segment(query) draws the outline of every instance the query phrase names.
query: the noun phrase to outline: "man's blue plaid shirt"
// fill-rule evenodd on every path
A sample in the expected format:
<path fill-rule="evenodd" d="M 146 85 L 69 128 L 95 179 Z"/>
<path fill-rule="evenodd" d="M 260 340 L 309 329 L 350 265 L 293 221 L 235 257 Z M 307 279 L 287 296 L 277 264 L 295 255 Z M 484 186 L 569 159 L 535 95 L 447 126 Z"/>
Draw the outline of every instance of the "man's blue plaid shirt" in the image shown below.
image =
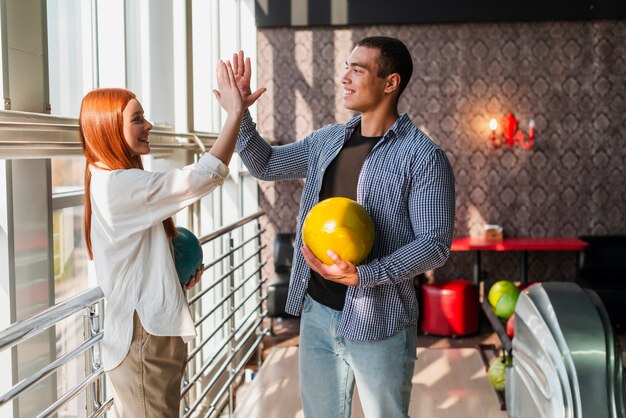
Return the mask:
<path fill-rule="evenodd" d="M 375 225 L 375 244 L 367 259 L 357 267 L 359 282 L 357 286 L 349 286 L 338 330 L 340 335 L 352 340 L 375 340 L 389 337 L 405 327 L 417 324 L 418 309 L 413 279 L 419 274 L 442 266 L 448 258 L 453 234 L 455 206 L 454 173 L 444 152 L 413 124 L 407 114 L 402 114 L 366 158 L 359 176 L 356 199 L 370 213 Z M 299 316 L 311 273 L 299 249 L 302 245 L 301 231 L 303 219 L 317 202 L 325 171 L 360 122 L 360 116 L 355 117 L 345 124 L 328 125 L 312 133 L 302 140 L 288 145 L 271 146 L 260 136 L 250 115 L 247 111 L 243 118 L 237 143 L 237 151 L 251 174 L 261 180 L 280 180 L 306 178 L 297 221 L 296 243 L 286 311 Z"/>

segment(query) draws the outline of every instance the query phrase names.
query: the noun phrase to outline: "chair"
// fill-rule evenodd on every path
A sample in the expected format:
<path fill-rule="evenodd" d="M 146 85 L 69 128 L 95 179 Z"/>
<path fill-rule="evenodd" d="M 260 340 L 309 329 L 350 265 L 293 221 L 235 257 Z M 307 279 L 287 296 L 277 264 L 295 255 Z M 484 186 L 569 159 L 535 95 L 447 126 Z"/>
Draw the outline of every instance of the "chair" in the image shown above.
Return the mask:
<path fill-rule="evenodd" d="M 425 333 L 452 337 L 476 333 L 478 329 L 478 313 L 479 309 L 478 286 L 462 279 L 456 279 L 445 283 L 422 285 L 423 310 L 423 319 L 421 327 Z"/>
<path fill-rule="evenodd" d="M 577 269 L 577 279 L 581 285 L 589 288 L 595 291 L 603 302 L 614 327 L 619 328 L 626 325 L 626 310 L 624 306 L 626 299 L 626 235 L 586 235 L 578 238 L 590 244 L 581 252 Z"/>
<path fill-rule="evenodd" d="M 270 329 L 273 335 L 273 318 L 287 318 L 293 316 L 285 312 L 291 270 L 294 250 L 295 233 L 280 233 L 276 235 L 274 242 L 274 268 L 275 274 L 269 279 L 267 287 L 267 306 L 268 316 L 271 320 Z"/>

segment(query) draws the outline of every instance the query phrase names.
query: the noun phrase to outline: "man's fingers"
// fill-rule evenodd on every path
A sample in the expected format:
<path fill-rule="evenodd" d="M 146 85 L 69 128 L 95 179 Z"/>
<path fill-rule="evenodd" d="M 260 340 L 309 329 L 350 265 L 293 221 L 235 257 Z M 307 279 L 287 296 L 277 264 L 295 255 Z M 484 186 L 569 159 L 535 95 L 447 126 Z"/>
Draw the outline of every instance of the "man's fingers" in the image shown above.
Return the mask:
<path fill-rule="evenodd" d="M 329 258 L 333 261 L 334 264 L 338 265 L 342 264 L 346 264 L 345 263 L 335 252 L 331 250 L 327 250 L 326 254 L 327 254 Z"/>
<path fill-rule="evenodd" d="M 320 266 L 320 262 L 313 254 L 308 247 L 304 246 L 301 249 L 302 254 L 310 268 L 319 274 L 323 274 L 321 272 Z"/>
<path fill-rule="evenodd" d="M 266 90 L 264 87 L 259 89 L 250 95 L 248 96 L 248 100 L 250 103 L 251 104 L 255 102 Z"/>
<path fill-rule="evenodd" d="M 239 60 L 238 55 L 239 54 L 235 53 L 233 55 L 233 69 L 235 74 L 237 74 L 239 69 Z"/>
<path fill-rule="evenodd" d="M 251 61 L 249 57 L 245 59 L 245 69 L 244 76 L 249 80 L 251 77 Z"/>
<path fill-rule="evenodd" d="M 244 65 L 244 57 L 242 49 L 238 52 L 233 54 L 233 67 L 235 75 L 240 76 L 244 73 L 245 70 Z"/>
<path fill-rule="evenodd" d="M 249 70 L 246 66 L 246 62 L 250 59 L 245 57 L 243 50 L 239 50 L 239 63 L 240 75 L 244 76 L 248 72 L 249 74 Z"/>

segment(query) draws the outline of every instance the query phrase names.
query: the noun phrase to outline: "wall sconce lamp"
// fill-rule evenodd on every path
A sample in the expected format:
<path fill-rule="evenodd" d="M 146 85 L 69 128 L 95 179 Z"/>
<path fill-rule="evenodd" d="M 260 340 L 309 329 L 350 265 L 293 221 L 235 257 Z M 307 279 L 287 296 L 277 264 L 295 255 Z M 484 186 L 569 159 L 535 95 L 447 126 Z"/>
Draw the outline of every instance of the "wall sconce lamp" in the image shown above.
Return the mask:
<path fill-rule="evenodd" d="M 489 128 L 491 132 L 489 138 L 494 148 L 499 148 L 506 142 L 509 148 L 513 147 L 516 142 L 522 147 L 527 150 L 531 149 L 534 144 L 535 134 L 534 130 L 535 124 L 533 119 L 530 119 L 528 123 L 528 132 L 527 136 L 523 131 L 517 129 L 519 122 L 513 115 L 511 112 L 508 112 L 500 122 L 502 129 L 498 135 L 496 132 L 498 127 L 498 123 L 495 118 L 492 118 L 489 123 Z"/>

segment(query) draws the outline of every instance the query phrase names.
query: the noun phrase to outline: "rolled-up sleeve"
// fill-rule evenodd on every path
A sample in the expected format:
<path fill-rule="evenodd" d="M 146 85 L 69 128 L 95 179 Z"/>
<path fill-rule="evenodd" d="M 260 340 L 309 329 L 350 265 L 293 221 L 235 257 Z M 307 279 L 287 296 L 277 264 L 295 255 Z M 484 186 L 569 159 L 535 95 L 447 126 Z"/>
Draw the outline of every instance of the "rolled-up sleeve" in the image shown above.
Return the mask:
<path fill-rule="evenodd" d="M 301 140 L 285 145 L 272 146 L 263 139 L 256 129 L 256 125 L 253 121 L 248 111 L 246 111 L 242 120 L 236 147 L 237 152 L 252 176 L 262 180 L 282 180 L 304 178 L 307 174 L 310 142 L 314 133 Z"/>
<path fill-rule="evenodd" d="M 97 187 L 105 192 L 97 194 L 97 199 L 104 199 L 107 203 L 99 206 L 108 208 L 109 213 L 104 219 L 109 219 L 111 224 L 119 227 L 128 228 L 130 233 L 143 230 L 162 221 L 206 195 L 223 183 L 229 172 L 229 168 L 217 158 L 206 152 L 196 163 L 184 167 L 163 172 L 150 172 L 138 169 L 118 170 L 112 172 L 110 176 L 103 178 L 104 183 Z"/>

